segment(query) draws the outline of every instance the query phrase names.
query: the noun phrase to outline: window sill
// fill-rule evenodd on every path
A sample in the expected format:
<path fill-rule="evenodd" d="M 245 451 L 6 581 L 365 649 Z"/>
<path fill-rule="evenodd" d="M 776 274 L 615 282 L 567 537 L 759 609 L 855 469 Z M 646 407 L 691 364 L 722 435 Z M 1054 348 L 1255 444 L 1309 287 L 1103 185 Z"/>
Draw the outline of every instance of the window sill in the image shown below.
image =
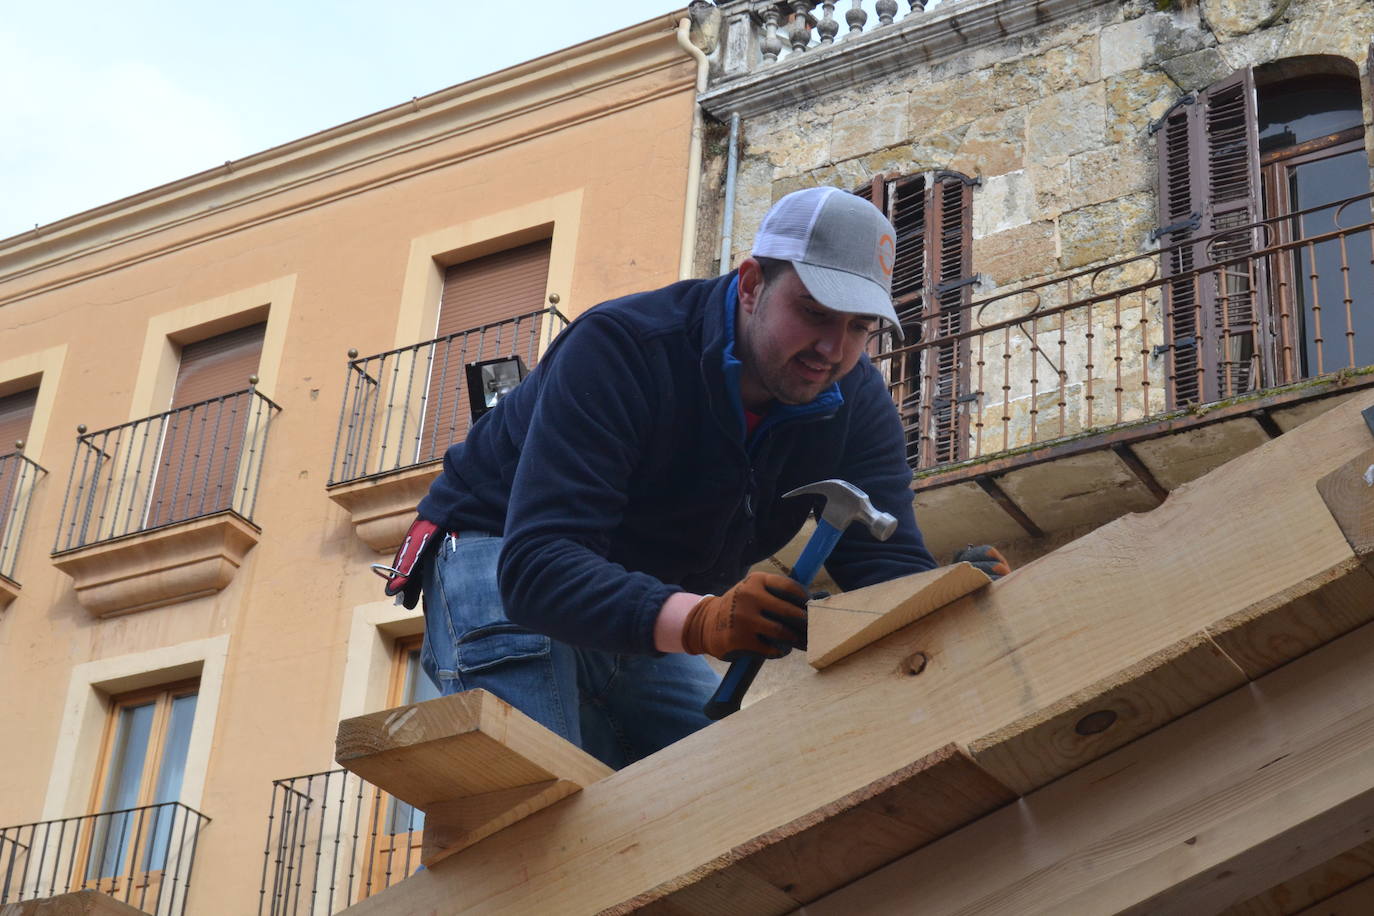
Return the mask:
<path fill-rule="evenodd" d="M 378 553 L 392 552 L 399 545 L 415 516 L 416 506 L 442 471 L 441 462 L 431 462 L 383 477 L 365 479 L 333 487 L 328 493 L 331 500 L 350 512 L 356 535 Z"/>
<path fill-rule="evenodd" d="M 258 542 L 260 531 L 236 514 L 226 512 L 54 555 L 53 564 L 73 579 L 78 600 L 96 617 L 108 617 L 150 609 L 215 593 L 229 584 L 247 552 Z"/>

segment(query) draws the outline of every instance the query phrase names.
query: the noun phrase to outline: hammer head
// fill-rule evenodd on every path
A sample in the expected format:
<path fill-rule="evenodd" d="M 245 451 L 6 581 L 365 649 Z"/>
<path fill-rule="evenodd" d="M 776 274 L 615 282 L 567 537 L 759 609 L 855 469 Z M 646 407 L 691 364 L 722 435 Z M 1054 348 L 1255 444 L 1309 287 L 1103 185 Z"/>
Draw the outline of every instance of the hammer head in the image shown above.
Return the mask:
<path fill-rule="evenodd" d="M 840 531 L 845 530 L 852 522 L 862 522 L 876 539 L 882 541 L 888 539 L 897 527 L 897 519 L 890 514 L 877 510 L 864 492 L 846 481 L 835 479 L 827 479 L 786 492 L 785 497 L 810 494 L 822 496 L 824 503 L 821 519 Z"/>

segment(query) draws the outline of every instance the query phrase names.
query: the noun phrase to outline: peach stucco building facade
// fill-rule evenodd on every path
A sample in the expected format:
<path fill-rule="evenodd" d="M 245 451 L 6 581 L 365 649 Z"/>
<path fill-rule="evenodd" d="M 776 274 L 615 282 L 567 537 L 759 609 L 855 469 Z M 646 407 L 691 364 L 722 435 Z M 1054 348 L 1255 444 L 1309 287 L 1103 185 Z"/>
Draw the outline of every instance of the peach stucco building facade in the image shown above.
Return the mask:
<path fill-rule="evenodd" d="M 530 311 L 554 307 L 564 320 L 607 298 L 672 282 L 685 274 L 683 236 L 694 232 L 694 102 L 699 60 L 678 39 L 678 17 L 665 16 L 504 71 L 456 86 L 0 242 L 0 403 L 15 403 L 24 432 L 10 465 L 27 469 L 5 493 L 17 507 L 1 518 L 8 560 L 0 571 L 1 826 L 65 824 L 62 847 L 51 826 L 0 836 L 0 866 L 37 873 L 40 845 L 81 883 L 124 891 L 95 861 L 120 828 L 86 821 L 118 796 L 112 772 L 129 753 L 120 714 L 193 695 L 194 716 L 150 719 L 141 805 L 174 801 L 210 820 L 176 821 L 176 837 L 125 836 L 146 862 L 156 855 L 166 874 L 133 881 L 163 894 L 164 904 L 142 895 L 147 912 L 241 913 L 277 911 L 264 853 L 274 781 L 333 769 L 333 736 L 339 718 L 385 707 L 397 687 L 398 641 L 420 633 L 420 616 L 385 599 L 369 564 L 386 561 L 436 461 L 399 461 L 338 475 L 340 444 L 360 416 L 348 402 L 367 356 L 431 341 L 452 268 L 533 245 L 545 280 Z M 152 511 L 153 479 L 169 480 L 174 433 L 165 416 L 187 380 L 183 356 L 248 333 L 252 383 L 242 376 L 244 413 L 215 427 L 235 443 L 222 459 L 176 457 L 191 473 L 215 473 L 233 493 L 203 511 Z M 156 885 L 192 852 L 190 892 Z M 140 430 L 142 453 L 114 452 L 110 430 Z M 10 897 L 48 894 L 47 879 L 11 878 Z M 531 340 L 534 359 L 556 327 L 546 314 Z M 148 782 L 160 764 L 162 784 L 180 782 L 173 799 Z M 226 476 L 203 462 L 238 460 Z M 421 408 L 393 404 L 395 419 Z"/>

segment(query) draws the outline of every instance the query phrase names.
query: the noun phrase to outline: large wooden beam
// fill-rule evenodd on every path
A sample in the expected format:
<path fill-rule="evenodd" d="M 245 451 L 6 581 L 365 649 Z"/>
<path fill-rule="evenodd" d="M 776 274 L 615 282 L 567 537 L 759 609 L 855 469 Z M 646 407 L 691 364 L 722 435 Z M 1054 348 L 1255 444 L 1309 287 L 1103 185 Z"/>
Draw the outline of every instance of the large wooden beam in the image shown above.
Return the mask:
<path fill-rule="evenodd" d="M 610 768 L 488 692 L 476 690 L 341 721 L 336 739 L 336 759 L 342 766 L 426 813 L 421 862 L 428 866 L 612 773 Z"/>
<path fill-rule="evenodd" d="M 1374 828 L 1374 625 L 1368 625 L 1059 780 L 805 909 L 809 916 L 978 913 L 982 916 L 1038 914 L 1211 914 L 1253 898 L 1257 891 L 1300 875 L 1363 842 Z"/>
<path fill-rule="evenodd" d="M 630 903 L 673 907 L 698 884 L 727 886 L 745 865 L 730 854 L 952 745 L 969 748 L 980 774 L 1026 794 L 1374 617 L 1374 582 L 1318 493 L 1316 482 L 1366 451 L 1371 441 L 1358 409 L 1374 403 L 1374 393 L 1358 397 L 1176 491 L 1154 512 L 1124 517 L 911 624 L 806 679 L 495 834 L 353 908 L 353 913 L 593 913 Z M 685 912 L 734 913 L 729 900 L 697 901 Z"/>

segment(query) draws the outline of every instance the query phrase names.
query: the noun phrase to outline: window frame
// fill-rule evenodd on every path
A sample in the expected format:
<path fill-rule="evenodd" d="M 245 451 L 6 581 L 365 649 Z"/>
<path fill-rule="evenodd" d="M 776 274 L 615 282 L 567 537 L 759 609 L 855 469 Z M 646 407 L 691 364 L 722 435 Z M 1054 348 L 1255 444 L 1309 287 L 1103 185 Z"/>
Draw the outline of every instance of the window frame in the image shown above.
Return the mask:
<path fill-rule="evenodd" d="M 84 827 L 74 872 L 83 876 L 83 881 L 93 881 L 98 891 L 114 893 L 123 878 L 138 876 L 144 881 L 139 887 L 153 886 L 160 880 L 165 860 L 156 869 L 135 867 L 149 855 L 155 830 L 139 831 L 133 847 L 122 851 L 113 875 L 89 875 L 88 871 L 98 840 L 98 815 L 129 809 L 105 809 L 105 801 L 113 785 L 113 758 L 123 711 L 152 701 L 155 707 L 144 754 L 137 798 L 130 809 L 146 808 L 153 804 L 164 760 L 174 701 L 185 696 L 196 696 L 198 713 L 201 694 L 201 680 L 198 676 L 133 690 L 110 697 L 87 811 L 91 817 Z M 187 754 L 189 758 L 195 717 L 187 733 Z M 168 801 L 182 802 L 182 786 L 178 786 L 175 798 Z"/>

